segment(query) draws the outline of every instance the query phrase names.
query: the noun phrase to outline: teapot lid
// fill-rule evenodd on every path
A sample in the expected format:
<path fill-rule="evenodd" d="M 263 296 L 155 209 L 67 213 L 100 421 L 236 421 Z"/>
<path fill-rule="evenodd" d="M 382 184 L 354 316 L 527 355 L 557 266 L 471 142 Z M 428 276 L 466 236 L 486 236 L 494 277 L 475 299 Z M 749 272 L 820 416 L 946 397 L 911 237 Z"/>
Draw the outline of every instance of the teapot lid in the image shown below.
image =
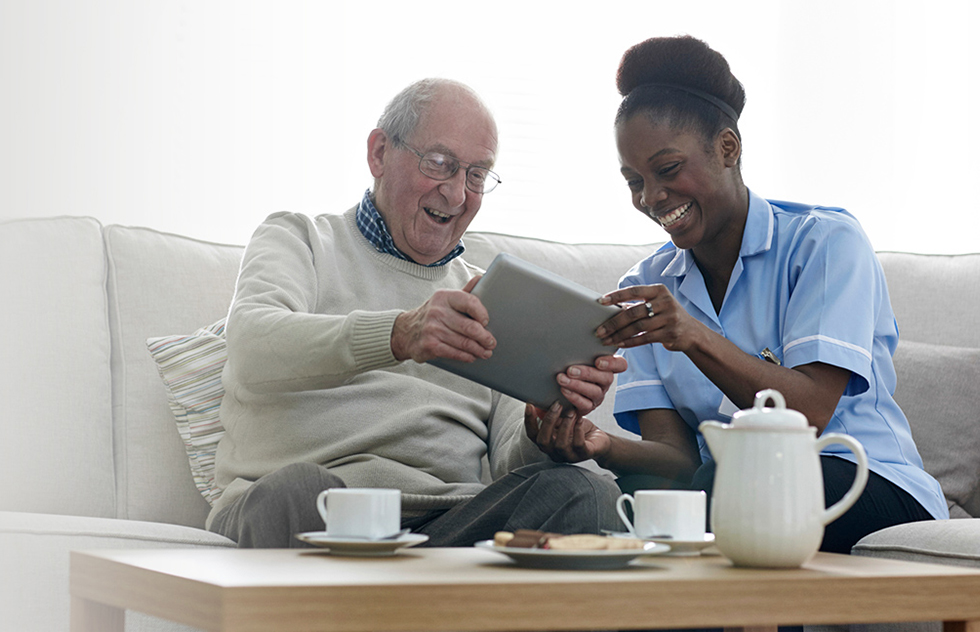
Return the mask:
<path fill-rule="evenodd" d="M 771 388 L 757 392 L 752 408 L 738 411 L 733 415 L 732 426 L 736 428 L 758 428 L 792 430 L 808 429 L 808 423 L 804 414 L 786 407 L 785 399 L 781 393 Z M 765 403 L 771 399 L 774 407 L 766 407 Z"/>

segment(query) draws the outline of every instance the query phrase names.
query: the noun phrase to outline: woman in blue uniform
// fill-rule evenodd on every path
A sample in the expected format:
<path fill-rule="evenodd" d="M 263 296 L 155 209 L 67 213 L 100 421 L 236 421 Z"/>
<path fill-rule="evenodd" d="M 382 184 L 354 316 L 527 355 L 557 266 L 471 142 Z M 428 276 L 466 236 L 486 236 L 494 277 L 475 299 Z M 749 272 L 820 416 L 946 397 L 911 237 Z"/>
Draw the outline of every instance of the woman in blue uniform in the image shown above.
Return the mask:
<path fill-rule="evenodd" d="M 862 497 L 844 516 L 827 527 L 821 550 L 846 552 L 865 534 L 894 524 L 948 517 L 947 505 L 937 481 L 924 471 L 905 416 L 893 399 L 896 377 L 891 359 L 899 337 L 883 271 L 858 221 L 845 210 L 767 200 L 746 187 L 740 173 L 742 139 L 737 125 L 746 97 L 724 58 L 696 38 L 652 38 L 633 47 L 623 57 L 616 82 L 623 99 L 614 124 L 621 167 L 634 207 L 668 232 L 669 243 L 633 267 L 603 301 L 630 306 L 596 331 L 605 342 L 620 347 L 630 366 L 618 379 L 615 407 L 617 423 L 642 437 L 640 442 L 609 435 L 581 417 L 534 410 L 527 418 L 527 433 L 556 461 L 578 461 L 590 458 L 620 475 L 623 488 L 686 487 L 711 491 L 715 467 L 697 425 L 708 419 L 727 421 L 736 410 L 751 407 L 757 391 L 771 387 L 783 393 L 788 407 L 802 412 L 818 432 L 846 432 L 860 441 L 868 453 L 871 476 Z M 855 478 L 853 456 L 839 445 L 821 455 L 827 505 L 841 498 Z"/>

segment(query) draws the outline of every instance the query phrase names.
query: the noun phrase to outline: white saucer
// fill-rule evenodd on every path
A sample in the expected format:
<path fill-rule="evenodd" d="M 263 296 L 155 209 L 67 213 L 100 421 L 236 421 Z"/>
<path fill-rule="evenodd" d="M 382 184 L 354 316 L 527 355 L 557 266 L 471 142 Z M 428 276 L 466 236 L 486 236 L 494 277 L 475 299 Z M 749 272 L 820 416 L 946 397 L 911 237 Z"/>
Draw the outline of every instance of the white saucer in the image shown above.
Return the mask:
<path fill-rule="evenodd" d="M 428 541 L 429 537 L 423 534 L 408 533 L 395 538 L 380 540 L 369 540 L 357 538 L 331 536 L 322 530 L 318 532 L 308 532 L 295 534 L 296 538 L 311 545 L 328 549 L 329 553 L 338 555 L 359 556 L 386 556 L 395 555 L 399 549 L 418 545 Z"/>
<path fill-rule="evenodd" d="M 644 541 L 665 544 L 670 547 L 670 551 L 664 555 L 698 555 L 705 549 L 715 543 L 715 537 L 713 533 L 706 533 L 702 540 L 677 540 L 670 538 L 643 538 Z M 612 537 L 634 538 L 635 536 L 627 532 L 611 532 L 607 534 Z"/>
<path fill-rule="evenodd" d="M 498 552 L 508 556 L 519 565 L 530 568 L 569 570 L 603 570 L 624 568 L 636 557 L 662 554 L 668 552 L 668 547 L 662 544 L 649 542 L 641 549 L 589 550 L 559 550 L 495 546 L 493 540 L 475 542 L 475 547 Z"/>

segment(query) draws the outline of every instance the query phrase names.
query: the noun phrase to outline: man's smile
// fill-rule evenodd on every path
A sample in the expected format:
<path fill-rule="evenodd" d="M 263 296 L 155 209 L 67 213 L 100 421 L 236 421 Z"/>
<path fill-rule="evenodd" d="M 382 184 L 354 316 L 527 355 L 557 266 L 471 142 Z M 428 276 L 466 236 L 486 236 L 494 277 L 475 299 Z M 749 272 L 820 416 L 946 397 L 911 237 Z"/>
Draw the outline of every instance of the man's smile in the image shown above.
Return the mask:
<path fill-rule="evenodd" d="M 433 209 L 428 207 L 424 207 L 423 209 L 427 214 L 438 222 L 444 224 L 449 222 L 452 218 L 452 216 Z"/>

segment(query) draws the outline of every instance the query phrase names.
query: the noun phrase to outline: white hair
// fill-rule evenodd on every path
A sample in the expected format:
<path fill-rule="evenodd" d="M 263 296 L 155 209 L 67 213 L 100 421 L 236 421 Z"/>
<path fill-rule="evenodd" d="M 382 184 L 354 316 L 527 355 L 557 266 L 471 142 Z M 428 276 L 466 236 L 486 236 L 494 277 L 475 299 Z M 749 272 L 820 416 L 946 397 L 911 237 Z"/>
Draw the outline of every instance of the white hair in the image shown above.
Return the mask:
<path fill-rule="evenodd" d="M 395 143 L 405 143 L 415 130 L 423 113 L 436 96 L 448 89 L 460 91 L 472 97 L 486 112 L 488 117 L 492 119 L 489 109 L 475 91 L 461 82 L 440 78 L 428 78 L 417 81 L 405 88 L 391 100 L 380 117 L 377 126 Z"/>

